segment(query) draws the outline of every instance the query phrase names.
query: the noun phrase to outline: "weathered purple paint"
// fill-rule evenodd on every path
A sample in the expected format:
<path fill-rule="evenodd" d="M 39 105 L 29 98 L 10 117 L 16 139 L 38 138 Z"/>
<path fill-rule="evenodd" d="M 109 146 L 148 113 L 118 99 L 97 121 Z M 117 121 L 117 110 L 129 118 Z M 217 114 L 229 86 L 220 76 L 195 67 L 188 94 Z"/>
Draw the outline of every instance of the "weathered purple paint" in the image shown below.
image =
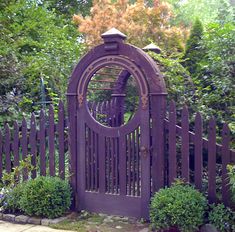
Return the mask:
<path fill-rule="evenodd" d="M 202 134 L 203 130 L 201 114 L 199 113 L 196 114 L 195 123 L 195 140 L 194 138 L 195 152 L 194 158 L 195 166 L 195 176 L 194 174 L 195 181 L 195 185 L 197 189 L 201 190 L 202 188 L 202 181 L 203 163 L 203 149 L 202 151 L 203 145 Z"/>
<path fill-rule="evenodd" d="M 216 198 L 216 126 L 215 119 L 213 118 L 211 118 L 209 122 L 209 135 L 208 142 L 209 140 L 208 155 L 208 195 L 209 201 L 210 203 L 215 202 Z"/>
<path fill-rule="evenodd" d="M 186 180 L 192 183 L 201 191 L 203 168 L 208 171 L 208 193 L 210 202 L 217 202 L 215 185 L 216 165 L 222 164 L 222 199 L 225 204 L 229 204 L 230 197 L 227 182 L 227 164 L 231 162 L 235 163 L 235 151 L 229 148 L 229 130 L 227 124 L 224 125 L 222 136 L 222 144 L 216 144 L 215 121 L 211 119 L 208 134 L 208 139 L 202 137 L 203 133 L 201 114 L 197 113 L 195 120 L 195 133 L 189 130 L 189 116 L 187 106 L 182 110 L 180 127 L 176 121 L 176 110 L 175 103 L 171 102 L 170 107 L 169 118 L 166 118 L 166 95 L 164 82 L 157 67 L 152 59 L 145 53 L 139 49 L 123 43 L 123 35 L 105 36 L 105 43 L 96 47 L 83 58 L 73 72 L 68 89 L 68 121 L 65 117 L 64 107 L 61 101 L 59 107 L 58 124 L 54 118 L 54 108 L 50 106 L 48 118 L 41 110 L 38 122 L 40 128 L 36 128 L 36 120 L 33 113 L 28 130 L 25 119 L 20 126 L 16 121 L 12 133 L 7 123 L 3 134 L 0 130 L 0 179 L 4 170 L 10 172 L 13 167 L 18 165 L 21 158 L 19 152 L 23 152 L 23 159 L 28 154 L 32 154 L 32 165 L 39 167 L 41 175 L 55 175 L 57 169 L 61 178 L 65 178 L 65 154 L 69 146 L 70 160 L 69 170 L 74 199 L 73 204 L 73 209 L 86 209 L 91 211 L 139 217 L 148 218 L 148 207 L 150 196 L 161 188 L 173 182 L 175 178 L 181 177 L 181 173 Z M 110 101 L 96 103 L 86 102 L 86 91 L 92 75 L 98 70 L 107 65 L 119 65 L 122 69 L 116 68 L 119 73 Z M 138 84 L 140 99 L 136 115 L 124 126 L 124 93 L 127 81 L 131 77 L 135 77 Z M 103 126 L 95 120 L 99 114 L 106 115 L 107 126 Z M 189 162 L 189 144 L 194 162 L 194 168 L 190 171 Z M 203 154 L 209 154 L 208 162 L 203 158 Z M 36 169 L 31 173 L 32 178 L 36 178 Z M 216 155 L 221 156 L 222 163 L 216 160 Z M 59 162 L 55 162 L 55 157 L 57 153 Z M 36 163 L 38 157 L 40 162 Z M 189 179 L 189 170 L 191 175 Z"/>
<path fill-rule="evenodd" d="M 128 45 L 123 42 L 123 37 L 118 34 L 104 35 L 104 44 L 96 47 L 81 60 L 73 72 L 68 88 L 68 99 L 72 98 L 72 96 L 77 95 L 77 100 L 73 101 L 69 100 L 68 112 L 72 106 L 76 105 L 77 111 L 77 142 L 76 152 L 72 150 L 70 155 L 78 157 L 77 166 L 77 188 L 79 202 L 78 209 L 84 209 L 98 212 L 115 213 L 123 215 L 148 218 L 148 206 L 150 198 L 150 140 L 150 94 L 156 94 L 156 100 L 157 104 L 151 108 L 158 108 L 158 102 L 164 109 L 164 103 L 157 101 L 158 95 L 166 94 L 165 83 L 154 61 L 145 53 L 141 49 Z M 115 85 L 111 100 L 107 102 L 99 103 L 94 108 L 94 104 L 87 103 L 86 98 L 86 93 L 89 82 L 95 72 L 105 66 L 113 65 L 120 67 L 120 72 Z M 123 107 L 123 95 L 127 81 L 130 76 L 134 77 L 138 85 L 140 100 L 138 109 L 136 113 L 129 123 L 123 126 L 123 116 L 121 108 Z M 94 115 L 96 111 L 107 115 L 107 120 L 109 127 L 104 126 L 94 120 Z M 93 183 L 97 173 L 94 173 L 98 164 L 99 185 L 94 189 Z M 98 140 L 97 149 L 94 149 L 95 144 L 93 134 L 96 134 Z M 107 208 L 96 203 L 100 200 L 107 203 Z M 118 207 L 113 207 L 112 202 L 118 205 Z M 132 210 L 126 208 L 126 204 L 128 204 Z M 99 156 L 99 161 L 94 158 Z M 141 133 L 135 131 L 138 129 Z"/>

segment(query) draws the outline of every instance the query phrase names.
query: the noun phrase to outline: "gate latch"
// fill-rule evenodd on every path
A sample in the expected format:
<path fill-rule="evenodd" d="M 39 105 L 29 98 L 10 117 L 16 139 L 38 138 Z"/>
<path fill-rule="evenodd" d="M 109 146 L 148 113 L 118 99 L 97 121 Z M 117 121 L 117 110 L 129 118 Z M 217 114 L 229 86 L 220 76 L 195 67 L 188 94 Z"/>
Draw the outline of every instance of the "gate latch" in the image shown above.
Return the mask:
<path fill-rule="evenodd" d="M 143 146 L 141 146 L 140 149 L 140 151 L 143 157 L 146 158 L 148 154 L 148 150 L 147 147 Z"/>

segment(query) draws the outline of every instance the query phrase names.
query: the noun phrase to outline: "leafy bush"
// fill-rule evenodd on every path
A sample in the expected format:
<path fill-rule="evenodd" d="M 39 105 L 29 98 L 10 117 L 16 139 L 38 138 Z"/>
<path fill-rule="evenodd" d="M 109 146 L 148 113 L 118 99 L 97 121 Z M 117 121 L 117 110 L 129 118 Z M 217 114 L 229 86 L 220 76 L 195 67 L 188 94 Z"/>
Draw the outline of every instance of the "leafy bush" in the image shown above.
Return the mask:
<path fill-rule="evenodd" d="M 44 216 L 48 218 L 54 218 L 60 216 L 70 207 L 71 201 L 71 190 L 69 185 L 67 181 L 62 180 L 57 177 L 43 177 L 43 176 L 29 181 L 25 183 L 24 190 L 20 199 L 20 207 L 25 213 L 29 215 Z"/>
<path fill-rule="evenodd" d="M 1 209 L 6 212 L 13 213 L 20 211 L 20 207 L 19 200 L 23 192 L 24 186 L 24 184 L 18 184 L 12 189 L 4 189 L 3 187 L 2 192 L 3 192 L 2 194 Z"/>
<path fill-rule="evenodd" d="M 150 207 L 150 217 L 152 224 L 157 230 L 162 229 L 168 229 L 172 227 L 177 227 L 180 231 L 184 232 L 188 232 L 197 230 L 199 226 L 203 223 L 204 214 L 207 207 L 207 201 L 205 197 L 199 192 L 192 187 L 181 183 L 175 183 L 171 188 L 162 189 L 153 196 Z"/>
<path fill-rule="evenodd" d="M 220 232 L 226 232 L 235 231 L 235 214 L 230 208 L 226 207 L 222 204 L 218 204 L 217 206 L 213 204 L 212 206 L 211 204 L 211 210 L 209 213 L 209 223 L 213 224 Z"/>
<path fill-rule="evenodd" d="M 232 195 L 232 199 L 234 203 L 235 201 L 235 165 L 228 165 L 227 170 L 228 168 L 229 182 Z"/>

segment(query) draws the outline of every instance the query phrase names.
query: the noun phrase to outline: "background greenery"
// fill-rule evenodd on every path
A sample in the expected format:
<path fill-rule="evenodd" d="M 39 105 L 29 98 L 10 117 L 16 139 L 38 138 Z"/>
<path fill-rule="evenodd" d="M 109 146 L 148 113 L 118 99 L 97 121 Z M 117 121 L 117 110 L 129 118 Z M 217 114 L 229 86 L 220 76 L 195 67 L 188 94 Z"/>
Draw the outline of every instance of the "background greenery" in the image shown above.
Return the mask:
<path fill-rule="evenodd" d="M 2 0 L 0 6 L 0 126 L 6 121 L 19 120 L 23 115 L 27 117 L 32 111 L 37 112 L 41 107 L 41 77 L 45 83 L 45 100 L 57 104 L 59 98 L 65 100 L 65 96 L 68 79 L 74 66 L 86 50 L 100 41 L 100 34 L 113 25 L 117 25 L 118 29 L 128 34 L 129 41 L 138 46 L 146 46 L 148 42 L 152 42 L 161 47 L 163 53 L 153 56 L 159 65 L 167 84 L 169 99 L 174 99 L 179 107 L 188 103 L 192 112 L 200 111 L 206 121 L 212 116 L 215 116 L 219 130 L 223 122 L 227 122 L 232 132 L 233 141 L 235 136 L 235 49 L 235 32 L 234 1 L 224 0 L 183 0 L 157 0 L 147 1 L 139 0 L 135 1 L 121 0 L 87 0 L 67 1 L 43 0 L 39 1 L 33 0 Z M 117 24 L 115 20 L 120 20 L 120 14 L 124 14 L 121 22 Z"/>

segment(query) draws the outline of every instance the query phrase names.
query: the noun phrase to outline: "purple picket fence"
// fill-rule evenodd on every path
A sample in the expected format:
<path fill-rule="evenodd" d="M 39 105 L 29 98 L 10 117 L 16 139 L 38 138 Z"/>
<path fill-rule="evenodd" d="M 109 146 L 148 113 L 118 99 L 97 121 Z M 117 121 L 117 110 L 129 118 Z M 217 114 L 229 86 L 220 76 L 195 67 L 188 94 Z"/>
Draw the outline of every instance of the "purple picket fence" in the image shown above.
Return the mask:
<path fill-rule="evenodd" d="M 179 123 L 177 123 L 176 109 L 175 102 L 171 101 L 169 109 L 169 117 L 165 119 L 165 179 L 165 185 L 171 185 L 175 178 L 181 178 L 194 185 L 198 190 L 205 192 L 208 196 L 209 203 L 219 202 L 223 202 L 228 205 L 230 200 L 227 170 L 227 165 L 231 163 L 235 164 L 235 150 L 229 148 L 230 138 L 230 133 L 228 125 L 225 123 L 222 129 L 222 143 L 220 144 L 216 142 L 216 123 L 214 118 L 210 118 L 207 130 L 208 138 L 203 137 L 203 125 L 201 113 L 197 113 L 195 117 L 193 131 L 189 130 L 189 113 L 187 107 L 184 107 L 181 114 L 181 118 Z"/>
<path fill-rule="evenodd" d="M 196 114 L 194 122 L 194 130 L 189 130 L 189 115 L 188 108 L 184 107 L 182 111 L 180 120 L 177 121 L 176 105 L 174 101 L 170 101 L 168 116 L 164 121 L 165 153 L 164 161 L 156 165 L 152 161 L 151 168 L 151 175 L 153 180 L 157 170 L 163 170 L 164 175 L 163 186 L 170 186 L 176 178 L 180 178 L 192 184 L 201 191 L 205 192 L 208 196 L 209 202 L 223 202 L 228 205 L 230 202 L 230 195 L 226 168 L 229 163 L 235 163 L 235 150 L 229 149 L 230 133 L 227 123 L 223 125 L 221 144 L 216 142 L 216 125 L 214 117 L 210 119 L 207 131 L 208 138 L 203 137 L 203 121 L 200 113 Z M 68 133 L 67 120 L 65 116 L 64 105 L 60 101 L 57 120 L 55 118 L 55 112 L 53 106 L 49 107 L 48 116 L 42 109 L 38 119 L 32 114 L 29 123 L 23 118 L 22 123 L 14 122 L 12 129 L 6 124 L 4 130 L 0 131 L 0 179 L 4 170 L 9 173 L 14 167 L 18 166 L 20 161 L 31 155 L 31 161 L 33 166 L 38 167 L 30 173 L 25 169 L 22 174 L 23 179 L 34 178 L 39 175 L 48 175 L 53 176 L 57 175 L 64 179 L 66 171 L 69 174 L 69 166 L 65 164 L 65 156 L 68 150 Z M 138 196 L 140 187 L 139 177 L 140 173 L 139 166 L 139 150 L 134 153 L 133 145 L 139 142 L 140 131 L 136 131 L 129 135 L 127 139 L 128 158 L 126 180 L 128 186 L 127 190 L 131 194 Z M 109 174 L 110 184 L 107 191 L 118 194 L 118 185 L 116 176 L 118 172 L 116 159 L 111 152 L 108 170 L 112 170 Z M 93 160 L 88 160 L 90 171 L 88 177 L 89 189 L 97 189 L 98 178 L 95 174 L 98 168 L 96 160 L 98 157 L 88 156 Z M 98 114 L 108 114 L 107 121 L 111 123 L 112 119 L 108 102 L 101 104 L 88 104 L 94 118 Z M 86 128 L 90 143 L 95 144 L 98 142 L 95 133 Z M 115 140 L 111 140 L 106 142 L 110 145 L 111 150 L 119 149 Z M 137 176 L 135 180 L 130 179 L 133 171 Z M 91 151 L 97 148 L 91 147 Z"/>
<path fill-rule="evenodd" d="M 68 135 L 67 120 L 65 116 L 64 105 L 61 101 L 58 107 L 58 120 L 55 119 L 53 106 L 50 106 L 48 115 L 45 114 L 44 110 L 41 109 L 38 120 L 32 112 L 31 119 L 27 122 L 25 118 L 19 123 L 15 121 L 11 130 L 8 124 L 6 124 L 4 130 L 0 132 L 0 178 L 2 178 L 3 171 L 11 172 L 14 167 L 18 166 L 20 161 L 25 159 L 29 154 L 31 157 L 31 162 L 35 169 L 30 173 L 25 169 L 22 174 L 23 180 L 27 180 L 29 178 L 34 178 L 39 175 L 45 176 L 48 175 L 53 176 L 57 175 L 63 179 L 65 178 L 65 165 L 66 161 L 65 156 L 68 150 Z"/>

